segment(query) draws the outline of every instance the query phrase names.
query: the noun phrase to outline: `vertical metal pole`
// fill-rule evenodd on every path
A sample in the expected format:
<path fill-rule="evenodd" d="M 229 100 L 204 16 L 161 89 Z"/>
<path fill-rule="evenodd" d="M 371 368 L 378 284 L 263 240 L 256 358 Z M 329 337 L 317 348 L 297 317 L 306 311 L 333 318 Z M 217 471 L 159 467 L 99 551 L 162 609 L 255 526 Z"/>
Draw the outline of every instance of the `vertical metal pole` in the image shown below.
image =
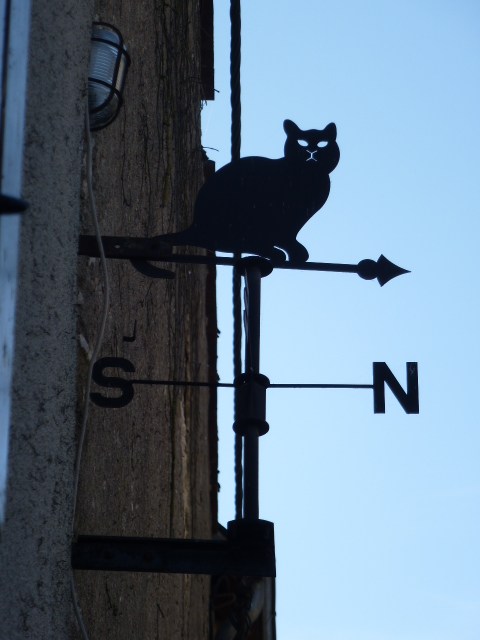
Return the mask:
<path fill-rule="evenodd" d="M 259 373 L 260 357 L 260 317 L 261 295 L 261 271 L 256 267 L 247 267 L 245 271 L 246 301 L 246 320 L 245 373 Z M 257 426 L 253 425 L 246 428 L 244 439 L 244 519 L 251 520 L 258 520 L 259 516 L 259 431 Z"/>
<path fill-rule="evenodd" d="M 231 34 L 230 69 L 231 101 L 231 156 L 232 162 L 240 160 L 241 138 L 241 93 L 240 76 L 241 54 L 241 13 L 240 0 L 231 0 L 230 5 Z M 241 277 L 236 267 L 233 271 L 233 304 L 234 326 L 234 378 L 240 375 L 242 367 L 241 356 L 242 329 L 241 312 Z M 241 519 L 242 513 L 243 485 L 242 468 L 242 436 L 235 434 L 235 507 L 236 519 Z M 235 253 L 234 258 L 241 259 L 241 253 Z M 236 390 L 234 404 L 236 405 Z"/>
<path fill-rule="evenodd" d="M 247 428 L 244 437 L 244 519 L 249 520 L 259 520 L 259 486 L 258 482 L 259 472 L 259 440 L 258 429 L 253 426 Z"/>
<path fill-rule="evenodd" d="M 234 379 L 242 373 L 242 326 L 241 281 L 241 275 L 237 267 L 233 268 L 233 330 L 234 336 L 233 341 Z M 234 465 L 235 479 L 235 519 L 242 519 L 243 492 L 243 474 L 242 463 L 243 443 L 241 435 L 235 433 L 234 457 L 235 461 Z M 237 391 L 235 388 L 234 395 L 234 420 L 237 416 Z M 241 254 L 234 254 L 234 257 L 241 258 Z"/>

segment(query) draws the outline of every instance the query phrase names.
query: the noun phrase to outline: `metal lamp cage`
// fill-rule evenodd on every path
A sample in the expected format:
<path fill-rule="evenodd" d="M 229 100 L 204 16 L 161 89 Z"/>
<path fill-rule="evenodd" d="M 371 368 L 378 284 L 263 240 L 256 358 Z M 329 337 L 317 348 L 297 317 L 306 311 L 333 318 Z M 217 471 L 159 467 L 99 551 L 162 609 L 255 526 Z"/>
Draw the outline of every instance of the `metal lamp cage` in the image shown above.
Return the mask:
<path fill-rule="evenodd" d="M 130 57 L 126 50 L 121 33 L 110 24 L 95 21 L 92 26 L 91 51 L 88 78 L 88 97 L 90 124 L 90 129 L 94 131 L 102 129 L 112 123 L 116 118 L 123 103 L 122 95 L 127 72 L 131 62 Z"/>

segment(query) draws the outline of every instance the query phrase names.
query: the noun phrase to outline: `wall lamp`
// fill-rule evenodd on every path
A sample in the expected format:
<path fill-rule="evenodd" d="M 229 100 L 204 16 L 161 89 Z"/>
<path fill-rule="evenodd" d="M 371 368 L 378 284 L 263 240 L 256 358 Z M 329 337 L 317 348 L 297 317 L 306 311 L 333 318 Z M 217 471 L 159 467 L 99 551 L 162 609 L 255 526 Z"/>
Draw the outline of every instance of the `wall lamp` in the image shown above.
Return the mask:
<path fill-rule="evenodd" d="M 128 69 L 131 61 L 125 47 L 121 33 L 113 26 L 103 22 L 94 22 L 92 26 L 91 51 L 88 78 L 88 96 L 90 127 L 92 131 L 100 130 L 113 122 L 117 116 L 123 103 L 122 95 Z"/>

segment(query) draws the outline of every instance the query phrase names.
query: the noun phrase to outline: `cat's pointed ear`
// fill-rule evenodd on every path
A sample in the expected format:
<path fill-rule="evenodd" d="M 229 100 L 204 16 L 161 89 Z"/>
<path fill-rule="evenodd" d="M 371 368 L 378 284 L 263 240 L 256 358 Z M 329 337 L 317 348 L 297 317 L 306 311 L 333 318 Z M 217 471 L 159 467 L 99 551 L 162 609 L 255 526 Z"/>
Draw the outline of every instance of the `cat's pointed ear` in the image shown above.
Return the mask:
<path fill-rule="evenodd" d="M 335 141 L 337 136 L 337 129 L 335 124 L 333 123 L 328 124 L 323 131 L 323 133 L 328 142 L 329 141 Z"/>
<path fill-rule="evenodd" d="M 296 137 L 300 135 L 301 134 L 301 130 L 299 128 L 293 121 L 286 119 L 283 124 L 284 130 L 287 135 L 287 137 L 289 136 Z"/>

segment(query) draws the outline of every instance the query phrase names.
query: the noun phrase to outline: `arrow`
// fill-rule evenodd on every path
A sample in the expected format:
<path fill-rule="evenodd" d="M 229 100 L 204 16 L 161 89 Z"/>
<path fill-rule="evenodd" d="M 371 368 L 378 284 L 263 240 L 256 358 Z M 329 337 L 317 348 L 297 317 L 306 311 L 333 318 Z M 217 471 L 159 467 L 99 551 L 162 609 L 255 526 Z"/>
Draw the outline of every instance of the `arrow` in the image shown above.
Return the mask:
<path fill-rule="evenodd" d="M 392 279 L 402 274 L 411 273 L 409 271 L 397 266 L 382 255 L 381 255 L 377 261 L 367 259 L 360 261 L 357 265 L 330 263 L 322 263 L 310 262 L 293 264 L 288 262 L 275 265 L 275 268 L 295 270 L 318 271 L 340 272 L 357 273 L 362 279 L 369 280 L 377 279 L 380 285 L 383 286 Z"/>
<path fill-rule="evenodd" d="M 374 262 L 367 260 L 361 261 L 358 266 L 359 268 L 358 275 L 364 279 L 373 279 L 375 276 L 382 287 L 393 278 L 411 272 L 394 264 L 382 255 L 381 255 L 377 261 L 376 266 L 376 276 L 365 275 L 367 274 L 370 268 L 370 262 Z"/>
<path fill-rule="evenodd" d="M 102 240 L 106 257 L 116 259 L 126 259 L 135 261 L 134 267 L 146 275 L 155 278 L 155 271 L 163 272 L 156 277 L 173 277 L 165 270 L 149 265 L 147 261 L 155 261 L 177 263 L 236 266 L 239 261 L 231 257 L 176 254 L 166 253 L 169 248 L 155 240 L 144 238 L 133 238 L 110 236 L 103 236 Z M 273 264 L 273 268 L 292 270 L 356 273 L 363 279 L 372 280 L 376 278 L 382 287 L 392 279 L 409 271 L 397 266 L 382 255 L 376 261 L 369 259 L 362 260 L 356 265 L 349 264 L 312 262 L 294 263 L 289 261 Z M 95 236 L 80 235 L 78 254 L 93 257 L 99 257 L 99 252 Z M 267 263 L 272 264 L 268 259 L 259 258 Z"/>

